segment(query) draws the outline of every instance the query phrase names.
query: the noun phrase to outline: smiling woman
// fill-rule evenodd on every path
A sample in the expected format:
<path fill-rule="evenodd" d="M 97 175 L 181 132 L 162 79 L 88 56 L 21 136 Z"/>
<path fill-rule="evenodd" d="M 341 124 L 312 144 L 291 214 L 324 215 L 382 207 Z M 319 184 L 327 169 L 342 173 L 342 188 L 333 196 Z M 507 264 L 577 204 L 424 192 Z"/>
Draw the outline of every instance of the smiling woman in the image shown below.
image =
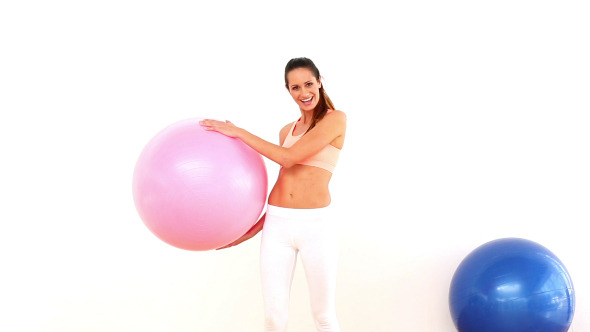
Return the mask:
<path fill-rule="evenodd" d="M 298 106 L 301 114 L 299 119 L 284 126 L 280 131 L 280 145 L 270 143 L 227 121 L 204 120 L 200 123 L 208 130 L 214 130 L 228 136 L 240 139 L 255 150 L 282 166 L 276 183 L 269 195 L 267 213 L 245 235 L 226 247 L 231 247 L 251 238 L 262 230 L 261 261 L 262 288 L 265 308 L 265 332 L 286 331 L 290 290 L 298 252 L 305 268 L 310 294 L 310 300 L 317 331 L 331 332 L 340 331 L 335 309 L 335 292 L 337 263 L 339 252 L 334 221 L 329 217 L 331 200 L 329 183 L 345 140 L 346 124 L 346 114 L 335 109 L 323 87 L 319 70 L 311 60 L 306 58 L 296 58 L 289 61 L 285 69 L 285 86 Z"/>

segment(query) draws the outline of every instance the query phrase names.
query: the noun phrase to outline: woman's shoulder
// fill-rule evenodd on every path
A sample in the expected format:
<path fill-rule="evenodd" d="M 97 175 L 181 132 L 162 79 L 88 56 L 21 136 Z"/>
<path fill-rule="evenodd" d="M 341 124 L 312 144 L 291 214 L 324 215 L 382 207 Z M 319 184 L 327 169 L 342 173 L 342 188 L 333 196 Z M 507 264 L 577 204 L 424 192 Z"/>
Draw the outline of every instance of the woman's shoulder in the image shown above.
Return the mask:
<path fill-rule="evenodd" d="M 293 125 L 296 121 L 294 121 L 287 124 L 280 130 L 280 134 L 282 135 L 284 134 L 286 135 L 291 129 Z"/>
<path fill-rule="evenodd" d="M 292 127 L 295 121 L 286 125 L 280 130 L 279 135 L 279 139 L 280 145 L 283 145 L 285 139 L 291 130 Z"/>
<path fill-rule="evenodd" d="M 327 114 L 324 117 L 324 118 L 333 120 L 338 121 L 342 121 L 346 122 L 346 118 L 347 118 L 346 114 L 342 111 L 338 110 L 328 110 Z"/>

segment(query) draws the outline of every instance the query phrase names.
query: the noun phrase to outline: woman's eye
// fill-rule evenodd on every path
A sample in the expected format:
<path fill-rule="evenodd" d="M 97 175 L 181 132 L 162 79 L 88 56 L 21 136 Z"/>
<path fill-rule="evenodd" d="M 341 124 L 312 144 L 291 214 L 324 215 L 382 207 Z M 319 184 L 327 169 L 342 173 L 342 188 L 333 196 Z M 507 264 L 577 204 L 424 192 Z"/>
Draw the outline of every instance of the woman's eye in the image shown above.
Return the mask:
<path fill-rule="evenodd" d="M 308 86 L 308 87 L 313 85 L 313 83 L 312 82 L 308 82 L 307 84 L 306 82 L 306 86 Z"/>

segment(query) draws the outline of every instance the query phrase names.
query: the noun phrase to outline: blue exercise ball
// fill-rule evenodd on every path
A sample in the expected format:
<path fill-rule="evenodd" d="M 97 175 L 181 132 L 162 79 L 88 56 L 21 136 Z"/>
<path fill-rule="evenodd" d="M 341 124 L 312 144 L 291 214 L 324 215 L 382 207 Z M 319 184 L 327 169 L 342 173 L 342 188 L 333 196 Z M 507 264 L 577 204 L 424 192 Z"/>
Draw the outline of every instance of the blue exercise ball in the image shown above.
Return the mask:
<path fill-rule="evenodd" d="M 574 316 L 575 299 L 572 281 L 564 265 L 551 251 L 541 245 L 529 240 L 516 238 L 504 238 L 485 243 L 471 252 L 459 265 L 452 279 L 449 294 L 449 302 L 452 319 L 459 332 L 564 332 L 568 330 Z"/>

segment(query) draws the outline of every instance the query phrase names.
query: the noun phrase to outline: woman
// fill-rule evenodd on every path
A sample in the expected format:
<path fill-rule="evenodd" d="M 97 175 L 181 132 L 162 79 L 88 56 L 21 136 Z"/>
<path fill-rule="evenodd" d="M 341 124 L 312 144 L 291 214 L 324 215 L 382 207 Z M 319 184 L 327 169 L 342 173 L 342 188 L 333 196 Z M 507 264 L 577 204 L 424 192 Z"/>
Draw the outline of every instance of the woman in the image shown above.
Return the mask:
<path fill-rule="evenodd" d="M 335 109 L 323 88 L 319 71 L 313 62 L 306 58 L 296 58 L 289 61 L 285 69 L 285 84 L 292 97 L 300 109 L 301 116 L 298 120 L 283 127 L 280 132 L 280 146 L 270 143 L 227 121 L 204 120 L 200 123 L 208 130 L 214 130 L 230 137 L 238 138 L 263 155 L 281 165 L 277 181 L 269 196 L 266 214 L 241 238 L 226 247 L 231 247 L 251 238 L 263 229 L 261 251 L 262 288 L 265 308 L 265 331 L 272 332 L 286 331 L 290 290 L 298 252 L 301 256 L 310 290 L 310 302 L 317 330 L 326 332 L 340 331 L 334 307 L 337 263 L 339 253 L 333 221 L 328 216 L 330 201 L 329 182 L 344 142 L 346 126 L 346 114 Z"/>

